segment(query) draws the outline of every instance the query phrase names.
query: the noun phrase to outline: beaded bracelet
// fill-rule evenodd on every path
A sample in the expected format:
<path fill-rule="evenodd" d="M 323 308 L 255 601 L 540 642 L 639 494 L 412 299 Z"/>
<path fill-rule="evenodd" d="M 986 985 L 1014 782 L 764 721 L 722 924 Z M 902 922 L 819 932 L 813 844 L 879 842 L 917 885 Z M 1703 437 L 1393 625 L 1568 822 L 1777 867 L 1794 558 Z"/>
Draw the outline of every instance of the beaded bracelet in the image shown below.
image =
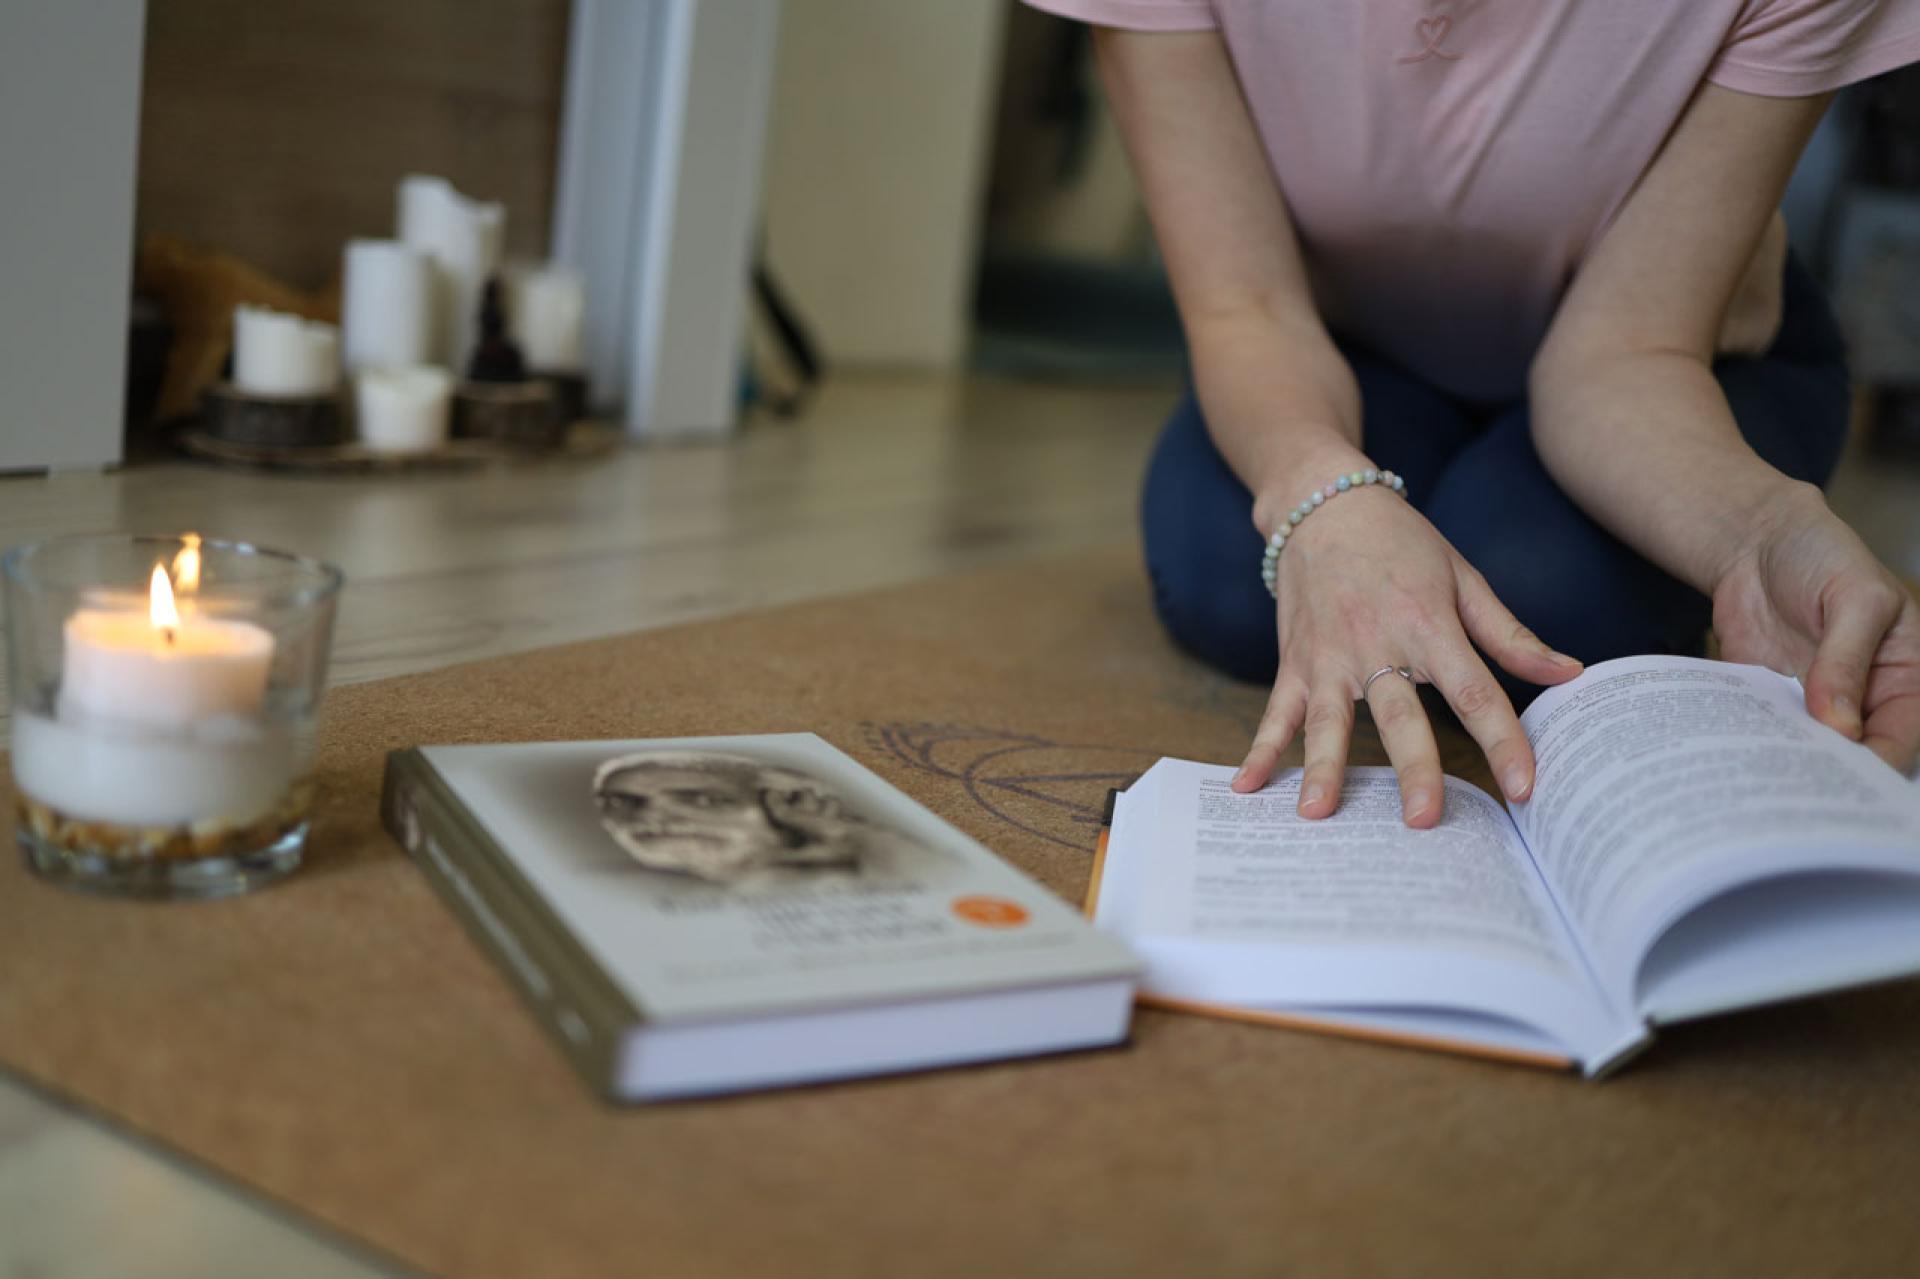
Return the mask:
<path fill-rule="evenodd" d="M 1373 485 L 1383 485 L 1395 492 L 1405 494 L 1404 478 L 1391 471 L 1369 468 L 1339 476 L 1335 482 L 1313 492 L 1308 499 L 1288 513 L 1281 524 L 1268 539 L 1263 557 L 1261 575 L 1268 593 L 1277 599 L 1277 563 L 1279 555 L 1293 531 L 1309 515 L 1327 500 L 1352 489 Z"/>

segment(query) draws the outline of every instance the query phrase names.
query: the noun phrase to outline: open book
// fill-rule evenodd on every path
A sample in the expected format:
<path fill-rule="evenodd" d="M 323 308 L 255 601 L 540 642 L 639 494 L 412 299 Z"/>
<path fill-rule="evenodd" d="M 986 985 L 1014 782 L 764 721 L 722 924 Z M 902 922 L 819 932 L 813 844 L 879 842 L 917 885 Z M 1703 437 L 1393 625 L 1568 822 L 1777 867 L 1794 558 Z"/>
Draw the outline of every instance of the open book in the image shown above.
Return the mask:
<path fill-rule="evenodd" d="M 1126 939 L 1146 962 L 1143 1002 L 1605 1072 L 1644 1046 L 1656 1025 L 1920 971 L 1920 790 L 1868 751 L 1810 719 L 1797 682 L 1761 668 L 1682 658 L 1632 658 L 1603 663 L 1539 697 L 1521 718 L 1538 760 L 1531 799 L 1507 808 L 1472 784 L 1448 777 L 1445 819 L 1426 832 L 1405 828 L 1391 769 L 1351 768 L 1337 815 L 1315 823 L 1295 815 L 1300 772 L 1288 771 L 1255 795 L 1233 794 L 1227 767 L 1163 759 L 1119 798 L 1091 901 L 1096 924 Z"/>

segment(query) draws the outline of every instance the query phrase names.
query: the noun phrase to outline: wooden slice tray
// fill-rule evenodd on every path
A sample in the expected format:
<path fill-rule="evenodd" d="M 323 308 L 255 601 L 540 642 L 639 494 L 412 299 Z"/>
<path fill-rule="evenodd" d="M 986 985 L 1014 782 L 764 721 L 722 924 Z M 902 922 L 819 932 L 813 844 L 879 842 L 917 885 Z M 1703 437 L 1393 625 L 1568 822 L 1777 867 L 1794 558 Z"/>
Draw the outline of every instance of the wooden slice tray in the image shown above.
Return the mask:
<path fill-rule="evenodd" d="M 465 469 L 504 462 L 596 458 L 615 451 L 624 437 L 616 425 L 599 421 L 575 422 L 557 449 L 530 450 L 494 440 L 465 438 L 450 440 L 443 448 L 427 453 L 402 454 L 372 450 L 356 441 L 323 445 L 252 444 L 219 438 L 195 424 L 175 437 L 179 449 L 193 458 L 230 466 L 260 470 L 344 474 L 397 474 Z"/>

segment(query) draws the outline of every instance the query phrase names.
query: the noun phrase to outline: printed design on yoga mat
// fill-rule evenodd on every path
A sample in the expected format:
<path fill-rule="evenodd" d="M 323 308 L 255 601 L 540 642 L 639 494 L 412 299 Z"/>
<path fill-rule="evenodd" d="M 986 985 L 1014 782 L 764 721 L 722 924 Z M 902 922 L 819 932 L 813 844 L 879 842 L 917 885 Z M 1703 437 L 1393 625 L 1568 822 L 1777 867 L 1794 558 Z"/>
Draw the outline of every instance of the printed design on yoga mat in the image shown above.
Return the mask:
<path fill-rule="evenodd" d="M 1057 742 L 1044 737 L 991 728 L 945 724 L 868 723 L 864 726 L 872 748 L 907 766 L 959 784 L 980 808 L 1000 821 L 1049 842 L 1089 852 L 1095 843 L 1107 791 L 1128 786 L 1159 757 L 1153 752 L 1131 748 Z"/>

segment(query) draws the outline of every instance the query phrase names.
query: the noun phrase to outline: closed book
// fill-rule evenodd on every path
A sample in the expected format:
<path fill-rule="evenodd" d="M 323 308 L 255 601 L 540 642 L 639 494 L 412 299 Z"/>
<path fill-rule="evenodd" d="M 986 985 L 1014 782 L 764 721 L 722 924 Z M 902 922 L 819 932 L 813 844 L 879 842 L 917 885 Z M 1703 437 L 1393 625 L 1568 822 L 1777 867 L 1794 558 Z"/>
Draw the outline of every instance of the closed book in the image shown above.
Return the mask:
<path fill-rule="evenodd" d="M 771 1087 L 1109 1045 L 1126 1038 L 1136 966 L 1130 953 L 1032 880 L 814 734 L 421 747 L 390 754 L 383 800 L 384 822 L 594 1088 L 613 1100 L 641 1101 Z"/>

